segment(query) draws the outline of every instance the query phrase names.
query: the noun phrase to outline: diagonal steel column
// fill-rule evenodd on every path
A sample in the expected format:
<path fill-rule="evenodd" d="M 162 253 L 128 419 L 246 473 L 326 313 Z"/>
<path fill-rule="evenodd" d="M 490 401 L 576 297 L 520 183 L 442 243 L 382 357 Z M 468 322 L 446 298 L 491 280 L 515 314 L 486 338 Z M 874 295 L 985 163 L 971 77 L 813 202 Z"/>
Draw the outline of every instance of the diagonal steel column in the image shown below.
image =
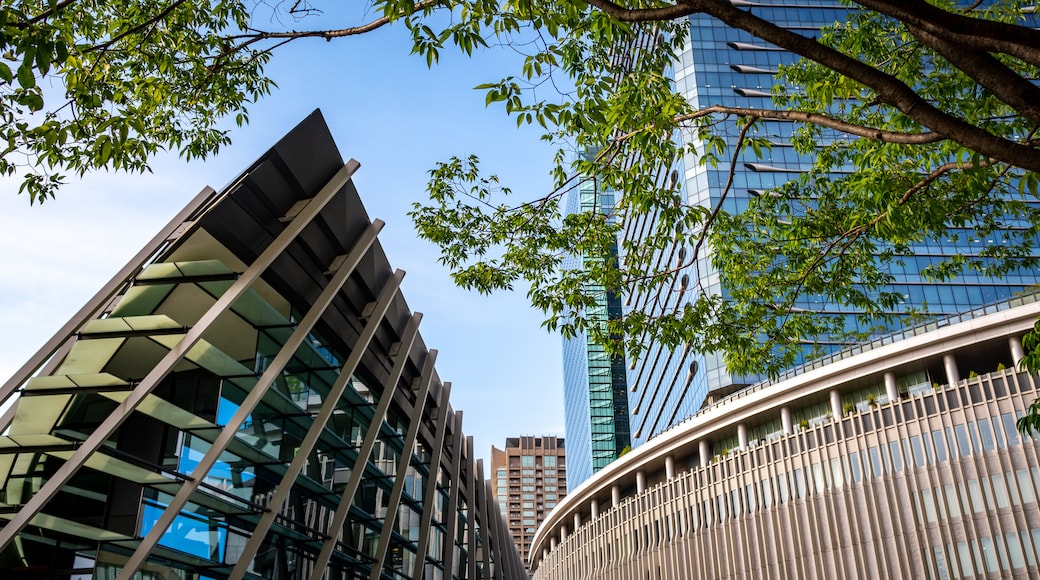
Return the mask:
<path fill-rule="evenodd" d="M 471 580 L 477 580 L 476 549 L 476 502 L 477 492 L 475 467 L 476 461 L 474 454 L 474 441 L 472 436 L 467 436 L 466 441 L 466 472 L 465 481 L 467 485 L 467 561 L 467 578 Z"/>
<path fill-rule="evenodd" d="M 229 577 L 231 579 L 241 579 L 248 570 L 255 556 L 275 519 L 280 511 L 293 485 L 303 469 L 322 432 L 331 418 L 347 386 L 369 345 L 358 343 L 344 364 L 336 381 L 330 390 L 319 412 L 300 445 L 293 460 L 276 489 L 275 493 L 268 503 L 268 510 L 263 515 L 253 531 Z M 422 313 L 414 313 L 408 322 L 402 334 L 401 343 L 397 358 L 384 387 L 384 393 L 398 383 L 418 333 L 418 327 L 422 317 Z M 370 320 L 370 324 L 377 324 L 383 313 L 376 313 Z"/>
<path fill-rule="evenodd" d="M 505 580 L 509 580 L 515 578 L 519 578 L 516 568 L 516 561 L 519 554 L 511 535 L 504 517 L 497 502 L 493 503 L 494 511 L 494 516 L 498 522 L 498 528 L 499 548 L 498 553 L 500 557 L 504 557 L 504 564 L 501 568 L 501 572 L 500 577 Z"/>
<path fill-rule="evenodd" d="M 445 541 L 442 546 L 442 562 L 445 578 L 451 578 L 456 540 L 456 529 L 458 518 L 458 502 L 461 484 L 461 465 L 464 452 L 464 440 L 462 436 L 462 423 L 463 415 L 462 411 L 456 411 L 454 418 L 454 427 L 452 431 L 453 455 L 449 475 L 449 495 L 447 507 L 444 513 Z"/>
<path fill-rule="evenodd" d="M 488 548 L 488 552 L 494 556 L 492 567 L 489 573 L 494 580 L 503 580 L 504 558 L 504 551 L 502 550 L 501 519 L 497 508 L 497 504 L 494 500 L 491 480 L 487 478 L 484 482 L 484 493 L 487 517 L 488 537 L 486 544 Z"/>
<path fill-rule="evenodd" d="M 504 549 L 509 555 L 508 559 L 509 565 L 507 569 L 508 573 L 504 574 L 505 578 L 513 579 L 528 578 L 523 572 L 523 567 L 520 556 L 519 551 L 509 530 L 505 515 L 496 506 L 496 510 L 500 523 L 501 532 L 500 536 L 506 547 Z"/>
<path fill-rule="evenodd" d="M 374 563 L 370 571 L 370 580 L 378 580 L 384 564 L 404 488 L 405 479 L 412 460 L 412 452 L 420 429 L 428 395 L 433 379 L 433 372 L 427 373 L 424 368 L 421 382 L 418 386 L 415 393 L 415 401 L 410 418 L 410 423 L 396 471 L 394 485 L 390 496 Z M 434 361 L 428 359 L 435 359 L 437 351 L 431 350 L 426 358 L 432 372 Z"/>
<path fill-rule="evenodd" d="M 478 493 L 475 493 L 480 510 L 481 522 L 480 528 L 481 532 L 483 564 L 483 571 L 481 575 L 484 579 L 490 578 L 491 563 L 490 562 L 490 552 L 492 537 L 490 521 L 488 515 L 488 506 L 489 500 L 487 483 L 484 477 L 483 460 L 477 460 L 477 477 L 475 481 L 475 488 Z"/>
<path fill-rule="evenodd" d="M 311 332 L 314 326 L 334 299 L 361 259 L 374 242 L 383 223 L 377 220 L 365 230 L 352 249 L 349 260 L 336 272 L 264 372 L 211 445 L 209 449 L 190 474 L 192 480 L 184 482 L 147 535 L 141 542 L 124 566 L 116 580 L 129 580 L 140 567 L 204 480 L 205 476 L 220 458 L 262 399 L 270 387 L 279 376 Z M 383 315 L 394 297 L 404 273 L 398 270 L 384 287 L 378 300 L 375 312 L 359 336 L 358 346 L 363 349 L 375 334 Z"/>
<path fill-rule="evenodd" d="M 488 479 L 488 497 L 493 499 L 489 505 L 489 511 L 496 524 L 496 552 L 497 560 L 495 577 L 504 580 L 518 577 L 516 570 L 516 558 L 518 551 L 513 540 L 499 506 L 498 502 L 494 500 L 492 485 L 492 480 Z"/>
<path fill-rule="evenodd" d="M 75 341 L 70 336 L 61 344 L 38 370 L 39 376 L 47 376 L 52 374 L 61 364 L 70 351 Z M 13 421 L 17 413 L 19 398 L 16 397 L 11 400 L 11 404 L 0 418 L 0 434 L 6 431 Z M 4 479 L 0 476 L 0 480 Z"/>
<path fill-rule="evenodd" d="M 502 547 L 502 519 L 499 515 L 498 504 L 495 500 L 491 486 L 491 478 L 485 482 L 484 496 L 488 499 L 488 514 L 493 529 L 495 533 L 492 534 L 493 544 L 494 567 L 492 577 L 496 580 L 501 580 L 504 578 L 509 578 L 509 564 Z"/>
<path fill-rule="evenodd" d="M 213 189 L 207 186 L 136 254 L 67 322 L 0 388 L 0 405 L 7 401 L 27 379 L 60 349 L 70 341 L 74 332 L 103 309 L 129 280 L 171 239 L 175 239 L 178 231 L 186 221 L 190 219 L 207 204 L 216 193 Z M 9 420 L 0 422 L 0 433 L 9 426 Z"/>
<path fill-rule="evenodd" d="M 495 580 L 503 580 L 503 573 L 507 569 L 506 564 L 505 553 L 502 548 L 502 531 L 501 520 L 498 509 L 498 505 L 493 495 L 492 480 L 485 480 L 485 497 L 487 502 L 488 524 L 491 531 L 489 534 L 489 545 L 491 545 L 492 563 L 492 568 L 491 577 Z"/>
<path fill-rule="evenodd" d="M 343 488 L 343 492 L 329 525 L 328 532 L 329 536 L 323 544 L 314 565 L 310 580 L 319 580 L 323 577 L 343 529 L 344 522 L 364 477 L 372 451 L 379 440 L 380 433 L 394 395 L 397 391 L 398 380 L 384 386 L 379 403 L 372 414 L 372 419 L 358 453 L 358 457 L 349 478 Z M 422 376 L 426 375 L 424 362 Z M 409 357 L 406 351 L 405 360 Z M 427 353 L 427 361 L 431 353 Z"/>
<path fill-rule="evenodd" d="M 318 214 L 349 180 L 359 166 L 358 161 L 350 160 L 333 177 L 226 291 L 202 316 L 174 348 L 170 350 L 130 393 L 59 468 L 0 531 L 0 551 L 4 548 L 53 497 L 58 491 L 106 441 L 191 349 L 219 316 L 225 312 L 259 277 Z"/>
<path fill-rule="evenodd" d="M 417 546 L 417 555 L 411 578 L 416 579 L 422 578 L 432 529 L 432 520 L 437 498 L 437 481 L 441 472 L 441 464 L 448 427 L 448 416 L 451 382 L 444 382 L 437 401 L 438 413 L 435 439 L 436 443 L 432 452 L 429 470 L 430 474 L 424 491 L 422 504 L 423 508 L 419 525 L 420 534 Z"/>
<path fill-rule="evenodd" d="M 501 514 L 502 524 L 504 532 L 503 535 L 510 547 L 511 573 L 512 578 L 527 580 L 531 576 L 527 573 L 526 564 L 519 551 L 509 529 L 506 514 Z"/>

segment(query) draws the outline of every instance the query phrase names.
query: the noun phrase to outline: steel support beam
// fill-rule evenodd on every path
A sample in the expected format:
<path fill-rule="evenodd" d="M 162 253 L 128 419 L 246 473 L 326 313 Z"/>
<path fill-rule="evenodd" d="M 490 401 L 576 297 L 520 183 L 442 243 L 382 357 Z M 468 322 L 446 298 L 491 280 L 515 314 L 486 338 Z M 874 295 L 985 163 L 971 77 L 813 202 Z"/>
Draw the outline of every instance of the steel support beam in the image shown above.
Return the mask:
<path fill-rule="evenodd" d="M 507 548 L 502 548 L 509 554 L 509 562 L 508 573 L 503 577 L 511 580 L 528 579 L 527 575 L 523 573 L 524 566 L 517 548 L 509 529 L 506 520 L 506 516 L 499 510 L 498 515 L 502 532 L 501 536 Z"/>
<path fill-rule="evenodd" d="M 490 520 L 488 516 L 488 504 L 490 500 L 487 491 L 487 483 L 484 476 L 483 459 L 476 460 L 476 477 L 474 481 L 474 496 L 479 507 L 480 523 L 480 536 L 482 551 L 483 567 L 481 577 L 487 579 L 491 577 L 491 569 L 490 548 L 492 541 L 491 527 L 489 526 Z"/>
<path fill-rule="evenodd" d="M 404 488 L 405 481 L 412 458 L 412 452 L 422 423 L 422 419 L 434 373 L 434 366 L 437 350 L 430 350 L 425 361 L 421 380 L 415 391 L 415 401 L 410 418 L 410 423 L 405 439 L 395 475 L 394 484 L 388 503 L 374 562 L 370 571 L 370 580 L 376 580 L 380 578 L 393 533 L 393 529 Z"/>
<path fill-rule="evenodd" d="M 367 344 L 358 346 L 350 353 L 319 411 L 268 504 L 268 511 L 264 513 L 247 542 L 229 577 L 234 580 L 242 578 L 249 568 L 275 519 L 280 512 L 296 480 L 302 472 L 310 455 L 337 407 L 368 346 Z M 402 334 L 400 351 L 382 392 L 390 391 L 399 381 L 418 333 L 418 327 L 422 317 L 421 313 L 414 312 Z M 385 312 L 378 312 L 369 319 L 369 324 L 377 325 Z"/>
<path fill-rule="evenodd" d="M 197 343 L 217 318 L 229 309 L 234 303 L 284 251 L 350 179 L 359 166 L 358 161 L 350 160 L 336 174 L 239 277 L 184 336 L 156 365 L 77 449 L 21 508 L 0 532 L 0 551 L 4 548 L 57 493 L 95 452 L 113 435 L 118 428 Z"/>
<path fill-rule="evenodd" d="M 503 551 L 499 549 L 502 545 L 502 533 L 500 513 L 493 498 L 493 492 L 490 479 L 485 479 L 484 484 L 485 512 L 487 516 L 486 528 L 487 527 L 486 553 L 491 554 L 493 549 L 494 558 L 493 565 L 489 572 L 493 580 L 503 580 L 503 570 L 505 566 Z"/>
<path fill-rule="evenodd" d="M 463 480 L 468 488 L 466 497 L 467 503 L 467 574 L 466 579 L 477 580 L 476 549 L 476 517 L 477 505 L 476 466 L 474 452 L 474 442 L 472 436 L 467 436 L 466 441 L 466 468 Z"/>
<path fill-rule="evenodd" d="M 441 464 L 448 431 L 448 414 L 450 398 L 451 382 L 444 382 L 441 388 L 437 403 L 438 411 L 436 426 L 435 445 L 432 451 L 427 484 L 423 491 L 423 509 L 420 521 L 416 558 L 411 577 L 417 579 L 422 578 L 425 567 L 426 559 L 432 528 L 432 520 L 437 498 L 437 483 L 441 470 Z"/>
<path fill-rule="evenodd" d="M 442 547 L 442 562 L 445 578 L 451 578 L 456 542 L 458 514 L 458 504 L 461 485 L 461 467 L 465 444 L 462 435 L 462 423 L 463 415 L 462 411 L 456 411 L 454 415 L 454 427 L 451 434 L 453 454 L 449 475 L 450 486 L 447 507 L 444 513 L 445 541 Z"/>
<path fill-rule="evenodd" d="M 487 509 L 493 532 L 493 553 L 494 558 L 492 578 L 499 580 L 504 580 L 512 577 L 511 571 L 512 561 L 509 555 L 512 551 L 513 545 L 511 538 L 505 526 L 497 501 L 495 500 L 492 479 L 485 480 L 485 493 L 488 503 Z"/>
<path fill-rule="evenodd" d="M 336 510 L 327 529 L 328 536 L 316 561 L 310 577 L 311 580 L 320 580 L 324 576 L 333 551 L 338 542 L 351 505 L 363 479 L 370 458 L 390 405 L 398 388 L 399 380 L 384 386 L 361 447 L 358 452 L 357 458 Z"/>
<path fill-rule="evenodd" d="M 116 580 L 130 580 L 144 562 L 204 480 L 206 475 L 217 462 L 273 384 L 310 334 L 318 321 L 335 298 L 360 261 L 362 256 L 374 242 L 383 224 L 380 220 L 375 220 L 361 235 L 351 252 L 352 261 L 337 271 L 314 302 L 256 383 L 190 474 L 191 479 L 183 484 L 151 529 L 122 568 Z M 391 278 L 382 291 L 376 306 L 377 314 L 372 317 L 359 336 L 357 348 L 367 348 L 367 343 L 374 335 L 382 316 L 395 296 L 404 272 L 398 271 Z"/>

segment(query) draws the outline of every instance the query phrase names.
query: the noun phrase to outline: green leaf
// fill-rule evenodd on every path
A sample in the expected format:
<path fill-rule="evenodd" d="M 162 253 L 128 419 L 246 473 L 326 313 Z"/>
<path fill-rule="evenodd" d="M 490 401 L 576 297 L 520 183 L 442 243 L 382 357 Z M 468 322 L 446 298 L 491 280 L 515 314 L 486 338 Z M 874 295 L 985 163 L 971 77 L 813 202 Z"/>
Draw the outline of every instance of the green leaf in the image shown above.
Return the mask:
<path fill-rule="evenodd" d="M 36 63 L 41 75 L 46 75 L 49 71 L 53 56 L 50 44 L 44 43 L 39 46 L 36 52 Z"/>
<path fill-rule="evenodd" d="M 35 76 L 31 67 L 24 64 L 17 69 L 17 79 L 20 86 L 24 89 L 34 88 L 36 85 Z"/>

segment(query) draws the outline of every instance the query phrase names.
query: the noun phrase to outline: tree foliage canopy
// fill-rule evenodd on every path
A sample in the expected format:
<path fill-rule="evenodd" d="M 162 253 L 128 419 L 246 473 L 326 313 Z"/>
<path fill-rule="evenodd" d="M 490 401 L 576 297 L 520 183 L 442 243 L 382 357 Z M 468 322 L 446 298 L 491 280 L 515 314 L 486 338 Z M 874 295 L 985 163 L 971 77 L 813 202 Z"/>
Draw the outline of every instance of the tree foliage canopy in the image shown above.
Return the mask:
<path fill-rule="evenodd" d="M 549 314 L 547 324 L 566 333 L 586 330 L 607 338 L 623 336 L 631 356 L 652 340 L 722 353 L 730 370 L 739 373 L 778 372 L 825 336 L 836 342 L 856 340 L 906 314 L 903 295 L 891 290 L 896 267 L 915 268 L 910 258 L 919 247 L 976 241 L 979 246 L 918 272 L 939 283 L 965 273 L 999 276 L 1036 268 L 1038 140 L 1035 107 L 1038 33 L 1025 24 L 1030 9 L 1013 1 L 963 7 L 957 3 L 851 2 L 849 16 L 813 38 L 784 29 L 736 3 L 704 1 L 618 5 L 603 0 L 592 0 L 576 14 L 559 11 L 561 26 L 551 30 L 531 21 L 541 43 L 519 75 L 486 86 L 489 102 L 502 101 L 519 122 L 542 123 L 549 139 L 598 156 L 560 155 L 555 193 L 511 203 L 477 177 L 473 160 L 448 162 L 432 173 L 432 203 L 414 212 L 421 234 L 438 243 L 459 284 L 486 292 L 529 282 L 531 300 Z M 772 108 L 751 109 L 685 101 L 664 72 L 688 36 L 686 15 L 707 15 L 804 58 L 783 68 Z M 807 158 L 807 171 L 791 182 L 753 198 L 737 211 L 725 202 L 733 188 L 733 170 L 774 147 L 767 123 L 797 123 L 792 145 Z M 595 305 L 586 288 L 616 288 L 625 295 L 654 296 L 670 290 L 682 272 L 690 273 L 696 285 L 689 303 L 674 309 L 636 308 L 604 330 L 583 313 Z M 731 170 L 713 204 L 689 203 L 664 170 L 678 160 Z M 561 215 L 560 197 L 581 179 L 591 179 L 619 195 L 613 216 Z M 617 236 L 621 238 L 620 263 L 606 261 L 581 270 L 564 268 L 567 253 L 606 255 Z M 559 73 L 574 84 L 562 97 L 543 89 Z M 661 258 L 675 245 L 694 249 L 678 260 Z M 722 292 L 698 282 L 716 272 Z M 859 318 L 859 332 L 849 331 L 847 312 Z M 626 225 L 639 227 L 640 236 L 624 236 Z"/>
<path fill-rule="evenodd" d="M 240 122 L 246 121 L 244 104 L 270 91 L 271 81 L 261 74 L 268 54 L 249 49 L 232 52 L 218 62 L 216 58 L 231 47 L 226 31 L 247 26 L 249 13 L 241 2 L 120 0 L 4 1 L 0 3 L 0 113 L 4 121 L 0 138 L 0 173 L 21 175 L 21 190 L 38 202 L 53 194 L 69 170 L 77 174 L 101 168 L 144 170 L 150 157 L 162 148 L 176 148 L 189 157 L 210 155 L 229 140 L 225 132 L 215 128 L 219 118 L 236 114 Z"/>
<path fill-rule="evenodd" d="M 431 171 L 430 200 L 413 211 L 419 234 L 436 243 L 459 285 L 485 292 L 524 285 L 552 328 L 626 338 L 630 355 L 651 340 L 723 353 L 734 372 L 776 372 L 822 335 L 849 339 L 845 317 L 797 306 L 806 297 L 847 306 L 867 324 L 883 323 L 899 312 L 901 297 L 884 289 L 893 279 L 889 265 L 900 263 L 923 243 L 944 243 L 957 235 L 997 241 L 927 268 L 921 275 L 940 281 L 971 270 L 998 275 L 1035 267 L 1040 111 L 1040 33 L 1031 26 L 1032 3 L 871 0 L 849 2 L 850 16 L 816 37 L 800 35 L 766 19 L 742 3 L 723 0 L 586 0 L 375 0 L 361 20 L 339 23 L 334 4 L 309 0 L 266 3 L 231 0 L 0 0 L 0 112 L 5 118 L 0 172 L 21 174 L 23 190 L 38 201 L 52 195 L 65 175 L 106 167 L 141 170 L 154 152 L 169 147 L 189 156 L 208 156 L 228 141 L 216 121 L 229 116 L 245 123 L 249 105 L 273 88 L 263 69 L 276 47 L 302 39 L 331 39 L 362 34 L 390 24 L 408 28 L 415 53 L 432 65 L 443 50 L 472 51 L 498 43 L 526 53 L 521 70 L 481 86 L 489 106 L 501 106 L 521 124 L 537 124 L 558 148 L 555 191 L 516 194 L 481 172 L 476 157 L 448 160 Z M 693 14 L 711 17 L 804 58 L 779 72 L 788 90 L 777 92 L 770 108 L 750 109 L 687 102 L 666 73 L 685 43 Z M 767 123 L 797 123 L 793 146 L 802 154 L 814 153 L 811 169 L 796 180 L 751 200 L 746 208 L 690 203 L 668 170 L 676 161 L 730 169 L 770 149 Z M 694 285 L 682 309 L 636 308 L 604 330 L 585 314 L 595 301 L 588 288 L 610 288 L 627 295 L 653 296 L 688 271 L 696 282 L 711 268 L 727 293 Z M 613 214 L 562 214 L 561 197 L 587 178 L 619 195 Z M 619 240 L 621 261 L 603 260 L 583 270 L 563 267 L 567 254 L 606 255 Z M 661 255 L 678 244 L 693 250 L 662 268 Z M 638 238 L 621 234 L 632 224 L 642 224 Z"/>

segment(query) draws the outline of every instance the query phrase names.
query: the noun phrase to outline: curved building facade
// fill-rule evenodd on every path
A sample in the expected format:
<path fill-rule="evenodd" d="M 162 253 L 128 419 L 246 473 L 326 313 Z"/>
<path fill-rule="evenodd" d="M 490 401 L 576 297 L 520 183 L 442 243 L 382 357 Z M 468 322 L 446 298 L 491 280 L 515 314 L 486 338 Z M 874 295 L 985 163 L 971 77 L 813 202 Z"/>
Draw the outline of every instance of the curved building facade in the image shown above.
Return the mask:
<path fill-rule="evenodd" d="M 1037 397 L 1038 379 L 1015 369 L 1023 353 L 1020 338 L 1040 317 L 1040 304 L 1035 295 L 980 309 L 968 314 L 914 328 L 836 354 L 720 400 L 618 460 L 573 491 L 551 512 L 533 540 L 531 558 L 536 580 L 738 578 L 1031 577 L 1040 562 L 1040 441 L 1017 433 L 1014 422 Z"/>
<path fill-rule="evenodd" d="M 343 161 L 320 114 L 316 111 L 221 192 L 206 188 L 0 390 L 0 400 L 15 403 L 0 421 L 0 578 L 131 580 L 419 578 L 526 578 L 526 572 L 494 502 L 471 440 L 461 430 L 462 414 L 450 408 L 450 384 L 441 381 L 435 368 L 436 351 L 427 349 L 418 331 L 421 314 L 411 312 L 398 289 L 404 272 L 392 270 L 376 237 L 383 223 L 368 219 L 351 179 L 359 164 Z"/>

